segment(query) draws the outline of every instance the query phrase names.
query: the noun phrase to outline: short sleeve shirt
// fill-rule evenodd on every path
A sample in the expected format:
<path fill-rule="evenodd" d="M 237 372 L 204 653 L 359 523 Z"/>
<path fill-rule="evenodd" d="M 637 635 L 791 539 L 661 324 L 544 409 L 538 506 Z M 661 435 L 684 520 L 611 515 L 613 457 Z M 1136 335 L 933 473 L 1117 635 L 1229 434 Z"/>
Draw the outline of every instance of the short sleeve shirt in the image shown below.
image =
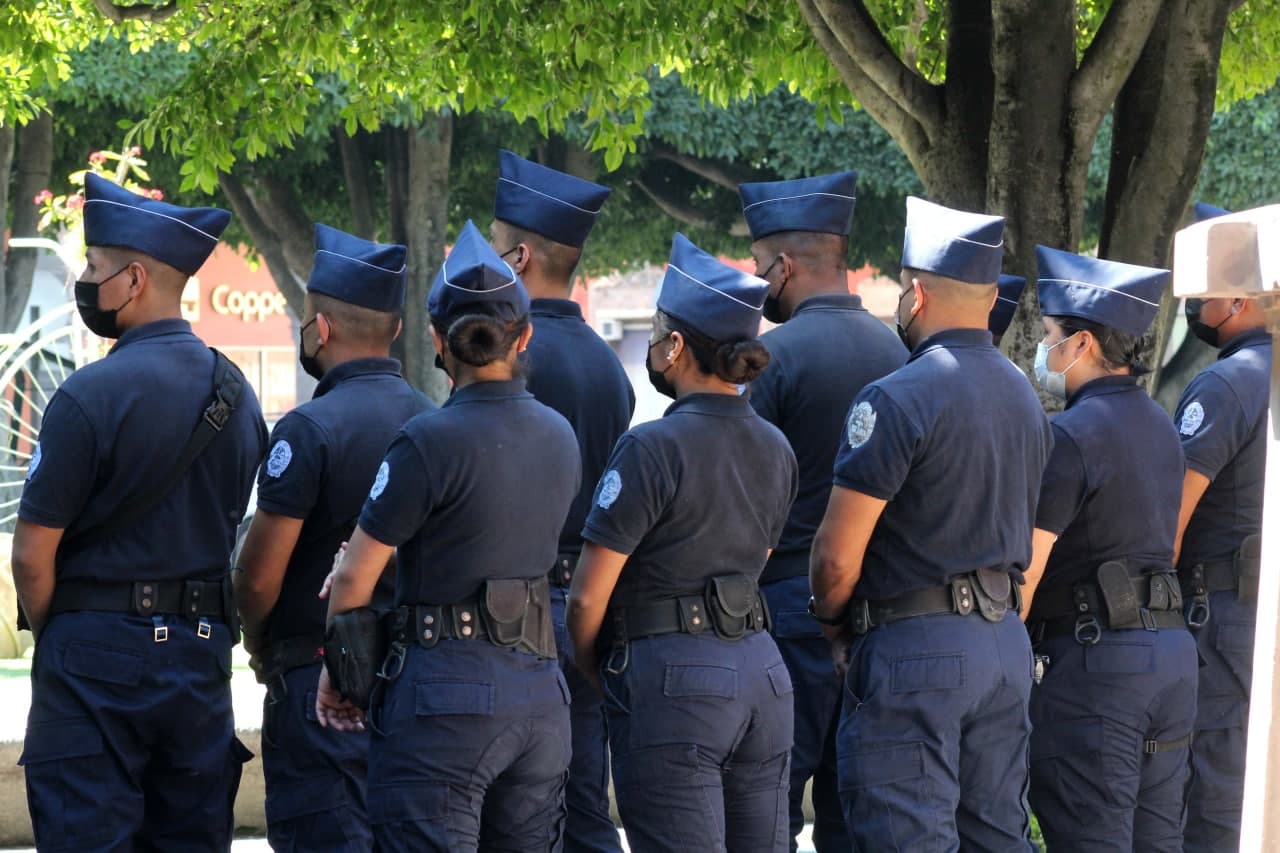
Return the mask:
<path fill-rule="evenodd" d="M 1030 561 L 1030 537 L 1042 472 L 1053 442 L 1048 422 L 1036 394 L 1023 374 L 992 345 L 990 333 L 984 329 L 952 329 L 935 334 L 918 345 L 903 368 L 867 386 L 854 400 L 845 420 L 835 467 L 834 484 L 888 502 L 869 541 L 855 597 L 881 601 L 918 589 L 941 586 L 957 576 L 982 568 L 1003 569 L 1019 575 Z"/>
<path fill-rule="evenodd" d="M 106 525 L 133 502 L 145 499 L 165 482 L 213 397 L 215 356 L 182 319 L 153 322 L 123 333 L 106 357 L 73 373 L 51 398 L 42 420 L 19 506 L 19 517 L 31 523 L 65 531 L 56 559 L 56 579 L 145 580 L 215 579 L 224 575 L 253 484 L 254 473 L 264 453 L 267 433 L 256 396 L 248 385 L 226 426 L 193 462 L 187 473 L 142 520 L 109 537 L 77 545 L 78 538 Z"/>
<path fill-rule="evenodd" d="M 450 604 L 474 599 L 485 579 L 534 578 L 545 575 L 556 558 L 560 532 L 580 483 L 580 456 L 574 433 L 564 417 L 533 399 L 522 380 L 479 382 L 457 389 L 440 409 L 412 418 L 394 437 L 373 479 L 358 525 L 378 542 L 398 547 L 396 604 Z"/>
<path fill-rule="evenodd" d="M 690 394 L 672 404 L 661 419 L 635 427 L 621 438 L 594 492 L 594 501 L 582 533 L 584 539 L 629 556 L 610 601 L 610 607 L 626 607 L 701 592 L 710 576 L 740 572 L 758 580 L 770 548 L 778 541 L 797 487 L 797 462 L 785 438 L 776 428 L 759 417 L 743 397 L 719 394 Z"/>

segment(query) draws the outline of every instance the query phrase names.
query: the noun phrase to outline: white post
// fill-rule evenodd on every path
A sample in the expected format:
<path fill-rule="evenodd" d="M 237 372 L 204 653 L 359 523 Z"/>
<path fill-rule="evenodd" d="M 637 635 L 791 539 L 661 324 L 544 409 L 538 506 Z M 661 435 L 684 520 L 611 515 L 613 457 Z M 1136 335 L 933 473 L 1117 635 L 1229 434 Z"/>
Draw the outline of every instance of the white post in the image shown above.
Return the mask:
<path fill-rule="evenodd" d="M 1280 644 L 1280 347 L 1273 347 L 1267 450 L 1267 466 L 1262 530 L 1263 534 L 1249 727 L 1241 847 L 1242 853 L 1280 850 L 1280 722 L 1274 714 L 1280 706 L 1280 679 L 1278 675 Z M 1280 339 L 1280 296 L 1268 295 L 1259 298 L 1265 305 L 1269 329 L 1275 339 Z"/>

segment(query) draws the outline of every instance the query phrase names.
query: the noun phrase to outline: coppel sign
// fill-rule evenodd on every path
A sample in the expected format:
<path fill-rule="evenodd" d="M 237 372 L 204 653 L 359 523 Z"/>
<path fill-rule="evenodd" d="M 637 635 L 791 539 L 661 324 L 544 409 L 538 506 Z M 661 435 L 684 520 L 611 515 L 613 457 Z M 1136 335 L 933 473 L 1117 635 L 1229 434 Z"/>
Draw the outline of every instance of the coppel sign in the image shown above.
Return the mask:
<path fill-rule="evenodd" d="M 211 291 L 211 306 L 215 313 L 222 315 L 231 315 L 239 317 L 242 322 L 262 322 L 274 315 L 284 315 L 286 311 L 286 300 L 282 293 L 277 292 L 233 289 L 230 285 L 220 284 Z"/>

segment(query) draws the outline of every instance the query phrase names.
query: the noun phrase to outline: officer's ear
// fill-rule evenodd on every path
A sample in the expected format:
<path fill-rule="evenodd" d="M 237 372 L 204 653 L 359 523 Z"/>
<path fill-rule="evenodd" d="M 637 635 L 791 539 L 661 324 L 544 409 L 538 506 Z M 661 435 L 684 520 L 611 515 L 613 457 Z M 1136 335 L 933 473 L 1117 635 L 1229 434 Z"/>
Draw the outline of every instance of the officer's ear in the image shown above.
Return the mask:
<path fill-rule="evenodd" d="M 399 338 L 403 330 L 403 320 L 398 318 L 396 328 L 391 338 L 392 342 L 393 341 Z"/>
<path fill-rule="evenodd" d="M 331 321 L 328 316 L 321 312 L 317 312 L 315 316 L 315 323 L 317 331 L 317 336 L 320 346 L 326 345 L 332 333 Z"/>
<path fill-rule="evenodd" d="M 531 247 L 529 243 L 525 242 L 516 243 L 514 256 L 511 266 L 517 275 L 522 275 L 527 268 L 531 259 Z"/>
<path fill-rule="evenodd" d="M 429 322 L 428 325 L 435 350 L 439 354 L 444 353 L 447 349 L 447 342 L 445 336 L 440 333 L 433 324 Z"/>
<path fill-rule="evenodd" d="M 533 335 L 533 327 L 532 323 L 527 323 L 517 342 L 517 352 L 522 354 L 526 350 Z"/>
<path fill-rule="evenodd" d="M 781 270 L 780 283 L 786 283 L 792 275 L 794 270 L 794 265 L 791 256 L 785 252 L 780 252 L 779 259 Z"/>
<path fill-rule="evenodd" d="M 672 345 L 665 359 L 669 364 L 675 362 L 685 350 L 686 343 L 682 334 L 678 331 L 672 331 L 669 336 Z"/>

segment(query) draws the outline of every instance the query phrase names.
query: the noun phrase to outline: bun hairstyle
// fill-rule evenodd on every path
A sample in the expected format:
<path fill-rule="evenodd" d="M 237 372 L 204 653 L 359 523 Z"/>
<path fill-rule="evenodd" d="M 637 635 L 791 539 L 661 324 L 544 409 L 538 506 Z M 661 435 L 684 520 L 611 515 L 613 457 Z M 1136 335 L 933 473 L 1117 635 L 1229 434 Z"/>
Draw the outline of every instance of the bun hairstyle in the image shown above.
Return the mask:
<path fill-rule="evenodd" d="M 445 339 L 450 353 L 462 363 L 475 367 L 481 367 L 508 357 L 528 325 L 528 314 L 507 321 L 486 310 L 488 306 L 481 303 L 466 307 L 466 312 L 445 318 L 432 317 L 432 325 Z"/>
<path fill-rule="evenodd" d="M 693 355 L 696 363 L 703 373 L 712 374 L 725 381 L 736 384 L 748 383 L 758 377 L 769 364 L 770 354 L 763 344 L 753 338 L 739 338 L 727 341 L 714 341 L 681 321 L 659 310 L 659 325 L 663 333 L 679 332 Z"/>
<path fill-rule="evenodd" d="M 1101 362 L 1106 369 L 1112 370 L 1128 368 L 1132 376 L 1141 376 L 1151 372 L 1143 360 L 1151 345 L 1150 336 L 1138 336 L 1101 324 L 1080 318 L 1062 316 L 1054 318 L 1063 329 L 1064 338 L 1082 331 L 1088 331 L 1098 343 Z"/>

